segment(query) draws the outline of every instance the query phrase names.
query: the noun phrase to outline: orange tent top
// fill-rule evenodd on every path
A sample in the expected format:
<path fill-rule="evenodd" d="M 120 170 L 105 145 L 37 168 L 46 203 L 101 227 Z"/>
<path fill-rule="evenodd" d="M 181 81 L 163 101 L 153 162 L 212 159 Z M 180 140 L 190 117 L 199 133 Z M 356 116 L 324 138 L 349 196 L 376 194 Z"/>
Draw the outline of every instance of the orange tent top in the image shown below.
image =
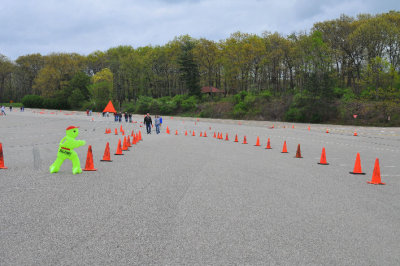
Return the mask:
<path fill-rule="evenodd" d="M 103 112 L 116 113 L 116 111 L 111 101 L 111 99 L 109 102 L 103 111 Z"/>

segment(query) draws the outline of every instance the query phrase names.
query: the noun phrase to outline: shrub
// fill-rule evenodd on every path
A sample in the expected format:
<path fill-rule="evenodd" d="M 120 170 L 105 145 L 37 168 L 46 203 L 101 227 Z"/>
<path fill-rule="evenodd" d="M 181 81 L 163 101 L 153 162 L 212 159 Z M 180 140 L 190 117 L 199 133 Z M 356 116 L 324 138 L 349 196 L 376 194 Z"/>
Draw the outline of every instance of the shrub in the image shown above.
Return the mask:
<path fill-rule="evenodd" d="M 150 108 L 153 100 L 151 97 L 144 96 L 140 96 L 137 101 L 136 104 L 136 112 L 140 114 L 144 114 L 150 112 Z"/>
<path fill-rule="evenodd" d="M 239 93 L 234 95 L 234 99 L 236 104 L 240 103 L 240 102 L 244 101 L 244 100 L 248 93 L 246 92 L 248 91 L 242 91 Z"/>
<path fill-rule="evenodd" d="M 69 105 L 67 99 L 57 98 L 44 98 L 43 101 L 43 105 L 42 107 L 49 109 L 69 109 Z"/>
<path fill-rule="evenodd" d="M 246 115 L 248 109 L 245 103 L 241 102 L 239 102 L 239 103 L 235 105 L 233 110 L 233 114 L 235 118 L 241 118 L 245 115 Z"/>
<path fill-rule="evenodd" d="M 179 108 L 180 108 L 182 103 L 186 98 L 187 100 L 187 95 L 177 95 L 173 97 L 172 99 L 176 104 L 178 109 Z"/>
<path fill-rule="evenodd" d="M 26 107 L 31 108 L 41 108 L 43 104 L 43 98 L 38 95 L 25 95 L 22 100 L 22 104 Z"/>
<path fill-rule="evenodd" d="M 192 111 L 196 109 L 198 101 L 198 97 L 194 96 L 192 96 L 188 98 L 181 103 L 181 107 L 183 111 Z"/>
<path fill-rule="evenodd" d="M 177 104 L 173 101 L 164 101 L 166 102 L 161 102 L 159 107 L 160 111 L 160 114 L 165 115 L 172 114 L 177 108 Z"/>
<path fill-rule="evenodd" d="M 133 113 L 136 111 L 137 107 L 135 103 L 130 102 L 126 102 L 122 104 L 122 109 L 124 112 Z"/>
<path fill-rule="evenodd" d="M 272 97 L 272 93 L 268 90 L 264 90 L 266 91 L 261 92 L 259 96 L 263 99 L 269 101 L 270 101 Z"/>
<path fill-rule="evenodd" d="M 80 89 L 74 89 L 71 94 L 68 98 L 68 104 L 73 108 L 81 108 L 85 100 L 85 96 Z M 89 108 L 92 109 L 94 108 Z"/>

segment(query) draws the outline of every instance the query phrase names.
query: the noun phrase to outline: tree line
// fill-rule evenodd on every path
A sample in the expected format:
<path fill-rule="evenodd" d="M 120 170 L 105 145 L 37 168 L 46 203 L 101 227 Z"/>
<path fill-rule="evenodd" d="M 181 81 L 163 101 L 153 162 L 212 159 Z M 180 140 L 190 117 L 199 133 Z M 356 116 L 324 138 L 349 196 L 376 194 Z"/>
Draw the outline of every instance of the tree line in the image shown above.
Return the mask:
<path fill-rule="evenodd" d="M 400 12 L 393 11 L 375 15 L 363 14 L 353 17 L 343 15 L 336 19 L 317 23 L 307 32 L 295 33 L 285 36 L 279 33 L 265 32 L 261 35 L 236 32 L 226 39 L 217 42 L 203 38 L 196 39 L 186 35 L 177 37 L 163 46 L 149 46 L 134 48 L 130 46 L 122 46 L 111 48 L 106 51 L 96 51 L 86 56 L 74 53 L 32 54 L 20 56 L 14 62 L 0 54 L 0 102 L 19 101 L 26 95 L 37 95 L 50 106 L 57 106 L 67 108 L 87 108 L 100 109 L 108 99 L 113 99 L 121 104 L 128 103 L 136 104 L 142 97 L 159 98 L 168 97 L 172 98 L 178 95 L 196 96 L 199 103 L 206 101 L 224 101 L 218 97 L 210 99 L 200 96 L 200 88 L 204 86 L 214 86 L 224 91 L 224 96 L 233 99 L 232 111 L 242 109 L 242 113 L 252 107 L 251 101 L 246 108 L 245 97 L 268 95 L 266 102 L 260 105 L 274 104 L 287 106 L 279 119 L 320 122 L 339 118 L 342 112 L 365 112 L 365 103 L 376 104 L 385 118 L 396 115 L 400 94 Z M 242 103 L 234 100 L 243 98 Z"/>

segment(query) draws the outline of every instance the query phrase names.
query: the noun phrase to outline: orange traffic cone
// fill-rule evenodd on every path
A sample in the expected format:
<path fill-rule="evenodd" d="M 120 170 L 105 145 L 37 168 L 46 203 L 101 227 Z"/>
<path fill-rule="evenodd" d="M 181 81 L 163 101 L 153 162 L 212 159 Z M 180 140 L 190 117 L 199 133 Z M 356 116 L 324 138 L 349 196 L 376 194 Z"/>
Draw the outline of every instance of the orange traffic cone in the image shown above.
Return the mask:
<path fill-rule="evenodd" d="M 370 184 L 381 185 L 385 185 L 385 183 L 381 182 L 381 176 L 380 171 L 379 160 L 377 157 L 375 163 L 372 177 L 371 181 L 366 182 Z"/>
<path fill-rule="evenodd" d="M 168 134 L 170 134 L 170 131 L 167 125 L 166 132 Z"/>
<path fill-rule="evenodd" d="M 130 137 L 128 134 L 127 141 L 127 146 L 128 148 L 132 146 L 131 144 Z"/>
<path fill-rule="evenodd" d="M 326 133 L 329 133 L 329 129 L 326 129 Z"/>
<path fill-rule="evenodd" d="M 143 141 L 141 132 L 139 129 L 138 135 L 139 133 L 139 138 L 138 139 L 139 141 Z M 168 135 L 169 133 L 169 128 L 168 130 Z"/>
<path fill-rule="evenodd" d="M 2 144 L 0 141 L 0 169 L 8 169 L 8 168 L 4 166 L 4 160 L 3 153 Z"/>
<path fill-rule="evenodd" d="M 255 146 L 260 146 L 260 143 L 259 136 L 257 136 L 257 140 Z"/>
<path fill-rule="evenodd" d="M 354 167 L 353 172 L 349 172 L 350 174 L 354 174 L 365 175 L 365 174 L 366 173 L 362 172 L 361 165 L 360 154 L 358 153 L 357 152 L 356 159 Z"/>
<path fill-rule="evenodd" d="M 294 125 L 292 125 L 292 129 L 294 129 Z"/>
<path fill-rule="evenodd" d="M 353 136 L 358 136 L 357 132 L 355 130 Z"/>
<path fill-rule="evenodd" d="M 122 146 L 122 150 L 124 151 L 128 151 L 128 147 L 126 141 L 126 137 L 124 137 L 123 145 Z"/>
<path fill-rule="evenodd" d="M 108 134 L 108 129 L 106 127 L 105 132 L 105 134 Z"/>
<path fill-rule="evenodd" d="M 136 142 L 137 144 L 135 133 L 132 137 L 132 145 L 136 145 Z"/>
<path fill-rule="evenodd" d="M 134 130 L 132 130 L 131 135 L 133 138 L 134 136 Z"/>
<path fill-rule="evenodd" d="M 310 131 L 310 126 L 308 126 L 308 131 Z"/>
<path fill-rule="evenodd" d="M 99 161 L 105 161 L 112 162 L 112 160 L 110 158 L 110 154 L 109 141 L 108 143 L 107 141 L 105 150 L 104 152 L 103 159 Z"/>
<path fill-rule="evenodd" d="M 207 137 L 207 134 L 205 130 L 203 137 Z"/>
<path fill-rule="evenodd" d="M 121 139 L 119 139 L 119 140 L 116 153 L 114 154 L 117 155 L 123 155 L 122 150 L 121 143 Z"/>
<path fill-rule="evenodd" d="M 246 136 L 244 136 L 244 139 L 242 144 L 248 144 L 247 141 Z"/>
<path fill-rule="evenodd" d="M 192 136 L 195 136 L 195 131 L 193 129 Z"/>
<path fill-rule="evenodd" d="M 325 147 L 323 147 L 322 150 L 321 159 L 320 157 L 320 162 L 317 164 L 324 165 L 329 165 L 329 163 L 327 163 L 325 149 Z"/>
<path fill-rule="evenodd" d="M 283 148 L 281 153 L 288 153 L 287 148 L 286 140 L 285 142 L 284 140 Z"/>
<path fill-rule="evenodd" d="M 120 127 L 120 132 L 122 132 L 123 131 L 122 124 Z"/>
<path fill-rule="evenodd" d="M 270 143 L 270 138 L 268 138 L 267 145 L 265 149 L 272 149 Z"/>
<path fill-rule="evenodd" d="M 236 134 L 234 142 L 238 142 L 238 138 L 237 134 Z"/>
<path fill-rule="evenodd" d="M 86 163 L 85 168 L 81 170 L 86 171 L 95 171 L 98 170 L 94 168 L 93 157 L 92 152 L 92 148 L 90 144 L 88 147 L 88 149 Z"/>
<path fill-rule="evenodd" d="M 226 134 L 225 141 L 229 141 L 228 134 L 227 132 Z"/>
<path fill-rule="evenodd" d="M 116 127 L 115 130 L 115 135 L 118 135 L 118 132 Z"/>
<path fill-rule="evenodd" d="M 216 133 L 214 131 L 214 136 L 212 137 L 216 138 Z"/>
<path fill-rule="evenodd" d="M 295 158 L 303 158 L 301 155 L 300 143 L 299 145 L 298 143 L 298 145 Z"/>
<path fill-rule="evenodd" d="M 123 129 L 121 132 L 124 137 L 125 133 Z"/>
<path fill-rule="evenodd" d="M 203 135 L 201 131 L 199 136 L 202 137 Z"/>
<path fill-rule="evenodd" d="M 175 135 L 178 135 L 178 131 L 176 129 Z"/>
<path fill-rule="evenodd" d="M 188 134 L 186 129 L 185 134 L 186 137 Z"/>

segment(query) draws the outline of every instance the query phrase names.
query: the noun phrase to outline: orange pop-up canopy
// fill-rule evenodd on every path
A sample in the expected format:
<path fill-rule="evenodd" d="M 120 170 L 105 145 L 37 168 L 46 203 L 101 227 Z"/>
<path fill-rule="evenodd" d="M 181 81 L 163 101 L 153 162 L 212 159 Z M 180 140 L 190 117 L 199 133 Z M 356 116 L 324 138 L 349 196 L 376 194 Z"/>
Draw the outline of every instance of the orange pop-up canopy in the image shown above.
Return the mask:
<path fill-rule="evenodd" d="M 103 112 L 116 113 L 116 111 L 111 101 L 112 100 L 110 100 L 107 105 L 103 111 Z"/>

